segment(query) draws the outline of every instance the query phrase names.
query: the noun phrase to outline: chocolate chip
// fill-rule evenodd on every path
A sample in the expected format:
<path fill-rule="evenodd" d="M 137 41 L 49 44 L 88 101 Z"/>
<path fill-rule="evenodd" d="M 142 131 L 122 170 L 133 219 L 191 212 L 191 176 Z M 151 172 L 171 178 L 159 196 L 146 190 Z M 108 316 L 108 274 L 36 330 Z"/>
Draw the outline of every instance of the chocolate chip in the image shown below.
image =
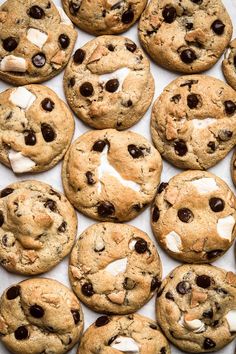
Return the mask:
<path fill-rule="evenodd" d="M 71 310 L 72 315 L 74 320 L 74 323 L 77 324 L 80 322 L 80 311 L 78 310 Z"/>
<path fill-rule="evenodd" d="M 166 5 L 162 12 L 162 16 L 163 16 L 165 22 L 170 24 L 170 23 L 174 22 L 174 21 L 176 18 L 177 14 L 176 9 L 172 6 L 167 5 L 167 7 Z"/>
<path fill-rule="evenodd" d="M 159 220 L 160 214 L 159 208 L 156 206 L 155 205 L 152 213 L 152 220 L 153 222 L 157 222 Z"/>
<path fill-rule="evenodd" d="M 28 14 L 29 16 L 35 19 L 42 19 L 45 15 L 44 10 L 40 7 L 36 5 L 33 6 L 29 9 Z"/>
<path fill-rule="evenodd" d="M 182 295 L 184 295 L 190 291 L 190 285 L 189 283 L 185 281 L 182 281 L 178 283 L 176 287 L 177 292 Z"/>
<path fill-rule="evenodd" d="M 189 94 L 187 98 L 187 103 L 189 108 L 192 109 L 196 108 L 198 105 L 199 104 L 199 100 L 196 94 Z"/>
<path fill-rule="evenodd" d="M 136 51 L 137 47 L 135 43 L 126 43 L 125 45 L 127 49 L 128 50 L 133 53 L 134 52 Z"/>
<path fill-rule="evenodd" d="M 120 9 L 123 2 L 123 0 L 116 2 L 113 6 L 112 4 L 111 10 Z"/>
<path fill-rule="evenodd" d="M 202 4 L 203 0 L 191 0 L 193 3 L 201 5 L 199 4 Z"/>
<path fill-rule="evenodd" d="M 115 49 L 115 47 L 111 44 L 110 43 L 107 47 L 109 51 L 113 52 Z"/>
<path fill-rule="evenodd" d="M 168 291 L 165 296 L 168 300 L 174 301 L 174 297 L 172 293 Z"/>
<path fill-rule="evenodd" d="M 176 94 L 178 95 L 173 95 L 175 96 L 171 97 L 170 101 L 175 103 L 176 104 L 180 101 L 181 97 L 181 95 L 180 94 Z"/>
<path fill-rule="evenodd" d="M 41 53 L 38 53 L 32 57 L 32 63 L 33 63 L 35 67 L 40 68 L 41 68 L 45 65 L 46 61 L 46 57 L 44 53 L 40 52 Z"/>
<path fill-rule="evenodd" d="M 212 250 L 214 251 L 210 251 L 206 253 L 207 258 L 210 260 L 220 256 L 223 252 L 223 250 Z"/>
<path fill-rule="evenodd" d="M 151 329 L 156 330 L 158 329 L 158 326 L 156 324 L 150 323 L 149 326 Z"/>
<path fill-rule="evenodd" d="M 34 146 L 35 145 L 37 141 L 36 136 L 34 132 L 35 131 L 29 130 L 27 130 L 23 133 L 25 134 L 24 141 L 25 139 L 25 144 L 30 146 Z"/>
<path fill-rule="evenodd" d="M 225 110 L 228 115 L 231 115 L 235 113 L 236 109 L 236 105 L 233 101 L 229 100 L 228 100 L 224 102 Z"/>
<path fill-rule="evenodd" d="M 236 56 L 234 56 L 234 67 L 236 67 Z"/>
<path fill-rule="evenodd" d="M 4 221 L 4 216 L 2 211 L 0 211 L 0 227 L 3 225 Z"/>
<path fill-rule="evenodd" d="M 9 37 L 3 40 L 3 47 L 6 51 L 11 52 L 15 50 L 17 48 L 18 44 L 18 43 L 15 38 L 11 37 Z"/>
<path fill-rule="evenodd" d="M 117 90 L 119 86 L 119 81 L 116 79 L 112 79 L 108 81 L 107 82 L 105 86 L 105 88 L 108 92 L 113 93 L 116 91 L 117 91 Z"/>
<path fill-rule="evenodd" d="M 115 213 L 115 208 L 113 204 L 107 201 L 103 201 L 105 202 L 100 202 L 97 208 L 98 215 L 102 217 L 106 217 L 110 216 Z"/>
<path fill-rule="evenodd" d="M 63 232 L 63 234 L 66 230 L 67 228 L 67 224 L 64 220 L 58 228 L 58 232 Z"/>
<path fill-rule="evenodd" d="M 87 82 L 83 83 L 80 87 L 80 91 L 81 95 L 85 97 L 89 97 L 93 95 L 94 91 L 92 84 L 90 82 Z"/>
<path fill-rule="evenodd" d="M 70 38 L 65 34 L 61 34 L 59 37 L 59 43 L 62 49 L 64 49 L 68 48 L 68 47 L 70 44 Z"/>
<path fill-rule="evenodd" d="M 151 282 L 151 286 L 150 288 L 152 292 L 156 290 L 158 287 L 159 289 L 161 285 L 161 281 L 156 277 L 154 277 Z"/>
<path fill-rule="evenodd" d="M 129 290 L 131 290 L 135 287 L 136 283 L 135 281 L 130 278 L 126 277 L 124 280 L 123 285 L 124 289 Z"/>
<path fill-rule="evenodd" d="M 46 142 L 52 142 L 55 138 L 55 133 L 53 129 L 49 124 L 45 123 L 44 123 L 42 124 L 41 125 L 41 130 L 43 137 Z"/>
<path fill-rule="evenodd" d="M 188 23 L 187 22 L 185 26 L 187 30 L 192 30 L 193 28 L 193 23 L 189 22 Z"/>
<path fill-rule="evenodd" d="M 133 13 L 132 9 L 129 9 L 122 14 L 122 18 L 121 19 L 124 24 L 129 24 L 133 21 L 134 17 L 134 11 Z"/>
<path fill-rule="evenodd" d="M 10 188 L 6 188 L 2 190 L 0 195 L 1 197 L 2 198 L 3 198 L 9 195 L 14 192 L 14 189 Z"/>
<path fill-rule="evenodd" d="M 135 251 L 140 254 L 142 254 L 146 252 L 148 247 L 147 243 L 144 239 L 140 238 L 140 240 L 139 238 L 135 244 Z"/>
<path fill-rule="evenodd" d="M 122 106 L 126 107 L 127 108 L 131 107 L 133 104 L 132 100 L 128 99 L 130 100 L 124 102 L 124 101 L 121 102 Z M 121 123 L 120 124 L 121 126 Z"/>
<path fill-rule="evenodd" d="M 19 340 L 24 340 L 28 338 L 29 334 L 28 330 L 25 326 L 22 326 L 18 327 L 14 333 L 16 339 Z"/>
<path fill-rule="evenodd" d="M 211 210 L 215 212 L 219 212 L 223 211 L 225 206 L 225 202 L 220 198 L 218 198 L 214 197 L 210 199 L 209 203 Z"/>
<path fill-rule="evenodd" d="M 33 304 L 30 308 L 30 313 L 32 317 L 37 318 L 42 318 L 44 315 L 44 309 L 40 306 L 36 304 L 34 306 Z"/>
<path fill-rule="evenodd" d="M 166 354 L 167 353 L 167 349 L 164 347 L 162 347 L 160 351 L 160 354 Z"/>
<path fill-rule="evenodd" d="M 93 150 L 97 152 L 102 152 L 107 144 L 109 144 L 107 140 L 99 140 L 95 142 L 92 149 Z"/>
<path fill-rule="evenodd" d="M 178 216 L 181 221 L 185 223 L 188 223 L 192 221 L 194 216 L 193 215 L 193 214 L 190 209 L 186 208 L 182 208 L 178 210 Z"/>
<path fill-rule="evenodd" d="M 97 327 L 101 327 L 109 323 L 110 321 L 109 317 L 105 315 L 98 317 L 96 321 L 95 322 L 95 326 Z"/>
<path fill-rule="evenodd" d="M 228 130 L 220 130 L 218 135 L 220 140 L 223 141 L 227 141 L 231 139 L 233 135 L 233 132 Z"/>
<path fill-rule="evenodd" d="M 158 194 L 160 194 L 165 190 L 168 185 L 168 183 L 167 182 L 163 182 L 159 185 L 158 190 Z"/>
<path fill-rule="evenodd" d="M 204 318 L 208 318 L 212 319 L 213 317 L 213 311 L 214 310 L 211 309 L 207 310 L 203 312 L 203 316 Z"/>
<path fill-rule="evenodd" d="M 205 275 L 199 275 L 201 276 L 197 276 L 196 279 L 196 284 L 200 287 L 205 289 L 209 287 L 210 287 L 211 283 L 211 278 L 209 276 Z"/>
<path fill-rule="evenodd" d="M 57 210 L 56 203 L 54 200 L 50 199 L 48 199 L 45 203 L 44 205 L 45 207 L 50 209 L 51 211 L 55 212 Z"/>
<path fill-rule="evenodd" d="M 93 178 L 93 173 L 89 171 L 85 173 L 86 176 L 88 185 L 92 185 L 96 183 Z"/>
<path fill-rule="evenodd" d="M 174 142 L 174 146 L 175 152 L 177 155 L 182 157 L 182 156 L 186 155 L 186 154 L 188 151 L 187 145 L 186 145 L 185 141 L 181 140 Z"/>
<path fill-rule="evenodd" d="M 49 98 L 45 98 L 41 103 L 42 108 L 46 111 L 50 112 L 54 109 L 55 105 L 53 101 Z"/>
<path fill-rule="evenodd" d="M 212 340 L 209 338 L 205 338 L 203 345 L 203 348 L 207 350 L 209 350 L 215 347 L 216 345 L 216 343 Z"/>
<path fill-rule="evenodd" d="M 74 77 L 73 77 L 69 79 L 68 83 L 68 87 L 74 87 L 75 83 L 76 82 Z"/>
<path fill-rule="evenodd" d="M 195 59 L 196 61 L 197 57 L 195 53 L 192 49 L 186 49 L 182 51 L 180 55 L 182 61 L 186 64 L 191 64 Z"/>
<path fill-rule="evenodd" d="M 214 152 L 216 150 L 216 146 L 215 142 L 211 141 L 212 142 L 209 142 L 207 146 L 210 148 L 211 152 Z"/>
<path fill-rule="evenodd" d="M 141 149 L 135 145 L 134 144 L 130 144 L 129 146 L 128 144 L 128 151 L 131 156 L 135 159 L 140 158 L 138 157 L 143 157 L 144 155 L 142 149 Z"/>
<path fill-rule="evenodd" d="M 90 297 L 94 295 L 94 292 L 92 283 L 86 282 L 88 283 L 84 283 L 81 288 L 81 290 L 84 296 L 85 295 L 86 297 Z"/>
<path fill-rule="evenodd" d="M 71 14 L 75 16 L 75 14 L 76 16 L 80 8 L 80 4 L 75 3 L 72 1 L 70 1 L 69 6 L 69 10 Z"/>
<path fill-rule="evenodd" d="M 74 54 L 73 59 L 74 63 L 78 64 L 82 64 L 85 58 L 86 53 L 85 52 L 83 49 L 78 49 Z"/>
<path fill-rule="evenodd" d="M 222 35 L 224 32 L 225 26 L 221 20 L 216 20 L 212 23 L 211 28 L 217 35 Z"/>
<path fill-rule="evenodd" d="M 8 289 L 6 293 L 6 296 L 8 300 L 12 300 L 16 298 L 20 295 L 20 286 L 16 285 L 18 286 L 13 286 Z"/>

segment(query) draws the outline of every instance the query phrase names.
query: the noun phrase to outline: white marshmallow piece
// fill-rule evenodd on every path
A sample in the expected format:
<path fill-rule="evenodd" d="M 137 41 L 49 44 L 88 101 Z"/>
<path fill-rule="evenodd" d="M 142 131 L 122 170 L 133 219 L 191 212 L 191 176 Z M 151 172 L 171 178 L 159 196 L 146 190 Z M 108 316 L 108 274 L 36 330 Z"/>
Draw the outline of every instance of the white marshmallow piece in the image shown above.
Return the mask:
<path fill-rule="evenodd" d="M 19 152 L 12 150 L 10 150 L 8 155 L 10 162 L 12 170 L 16 173 L 22 173 L 31 171 L 32 169 L 36 164 L 34 161 L 27 157 L 26 157 Z"/>
<path fill-rule="evenodd" d="M 135 245 L 137 241 L 136 239 L 131 239 L 129 243 L 129 248 L 130 250 L 134 250 L 135 249 Z"/>
<path fill-rule="evenodd" d="M 122 90 L 123 84 L 130 71 L 131 70 L 125 67 L 120 69 L 119 69 L 111 73 L 106 74 L 102 75 L 100 75 L 99 80 L 99 81 L 101 84 L 105 84 L 108 81 L 113 79 L 117 79 L 119 82 L 119 86 L 116 92 L 118 92 Z"/>
<path fill-rule="evenodd" d="M 0 64 L 0 70 L 6 72 L 10 71 L 15 72 L 26 72 L 27 68 L 27 63 L 25 59 L 23 58 L 12 55 L 8 55 L 3 58 Z"/>
<path fill-rule="evenodd" d="M 101 181 L 103 176 L 106 175 L 112 176 L 116 178 L 123 186 L 130 188 L 135 191 L 138 192 L 140 189 L 140 185 L 132 181 L 124 179 L 116 170 L 113 166 L 111 166 L 107 158 L 108 149 L 107 144 L 101 155 L 100 161 L 100 165 L 98 168 L 98 180 L 99 178 L 98 187 L 98 192 L 101 193 L 102 188 Z"/>
<path fill-rule="evenodd" d="M 127 265 L 127 257 L 125 258 L 116 260 L 116 261 L 110 263 L 105 269 L 105 270 L 111 274 L 111 275 L 116 276 L 120 273 L 124 273 L 126 269 Z"/>
<path fill-rule="evenodd" d="M 59 6 L 57 6 L 57 9 L 61 18 L 61 23 L 65 25 L 67 25 L 73 27 L 73 25 L 71 21 L 64 11 L 63 8 L 62 8 Z"/>
<path fill-rule="evenodd" d="M 226 217 L 218 219 L 217 224 L 217 232 L 221 238 L 228 239 L 230 242 L 232 238 L 232 232 L 235 224 L 235 220 L 233 216 L 231 215 Z"/>
<path fill-rule="evenodd" d="M 41 49 L 42 49 L 48 38 L 48 35 L 45 33 L 37 29 L 33 28 L 29 28 L 29 30 L 27 32 L 27 39 L 32 43 Z"/>
<path fill-rule="evenodd" d="M 211 125 L 217 121 L 217 119 L 213 118 L 207 118 L 205 119 L 193 119 L 192 121 L 194 128 L 198 129 L 202 129 L 206 128 Z"/>
<path fill-rule="evenodd" d="M 204 194 L 213 192 L 219 189 L 216 182 L 214 178 L 201 178 L 190 182 L 197 190 L 200 194 Z"/>
<path fill-rule="evenodd" d="M 24 87 L 18 87 L 18 88 L 12 91 L 9 98 L 10 102 L 19 107 L 26 110 L 30 108 L 30 107 L 36 99 L 36 98 L 37 97 Z"/>
<path fill-rule="evenodd" d="M 185 328 L 189 329 L 189 330 L 194 332 L 195 333 L 199 333 L 204 332 L 206 328 L 204 323 L 200 320 L 199 319 L 195 319 L 190 321 L 184 320 L 184 324 Z"/>
<path fill-rule="evenodd" d="M 171 251 L 176 253 L 180 253 L 182 246 L 182 242 L 180 237 L 175 231 L 171 231 L 167 236 L 166 234 L 166 242 L 167 248 Z"/>
<path fill-rule="evenodd" d="M 136 342 L 133 338 L 130 337 L 118 336 L 111 344 L 110 346 L 115 349 L 123 353 L 130 354 L 138 354 L 140 353 L 138 344 Z"/>
<path fill-rule="evenodd" d="M 230 310 L 226 316 L 226 319 L 228 323 L 230 331 L 231 332 L 236 332 L 236 310 L 231 310 L 231 312 Z"/>

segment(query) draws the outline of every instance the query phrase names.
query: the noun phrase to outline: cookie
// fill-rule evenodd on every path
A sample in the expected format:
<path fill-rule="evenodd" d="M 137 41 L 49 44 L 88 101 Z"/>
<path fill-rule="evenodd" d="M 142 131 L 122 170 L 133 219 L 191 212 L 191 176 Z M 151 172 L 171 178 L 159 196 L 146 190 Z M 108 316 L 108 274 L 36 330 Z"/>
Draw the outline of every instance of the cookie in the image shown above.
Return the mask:
<path fill-rule="evenodd" d="M 22 1 L 16 0 L 8 0 L 0 6 L 0 38 L 1 42 L 0 49 L 0 79 L 16 85 L 23 85 L 31 83 L 37 83 L 45 81 L 53 77 L 63 70 L 67 63 L 73 50 L 77 35 L 72 23 L 61 8 L 57 8 L 52 1 L 45 0 L 35 1 L 26 0 Z"/>
<path fill-rule="evenodd" d="M 160 245 L 169 255 L 178 260 L 191 263 L 206 263 L 213 262 L 224 254 L 232 244 L 236 235 L 235 221 L 236 223 L 236 199 L 233 193 L 224 181 L 218 177 L 208 172 L 198 171 L 186 171 L 175 176 L 167 183 L 162 183 L 160 187 L 152 209 L 152 227 L 154 234 Z"/>
<path fill-rule="evenodd" d="M 28 172 L 32 173 L 45 171 L 51 168 L 61 160 L 69 146 L 74 132 L 74 119 L 69 109 L 61 99 L 51 90 L 45 86 L 37 85 L 28 85 L 21 87 L 8 89 L 0 94 L 0 161 L 5 165 L 13 170 L 13 172 L 18 174 Z"/>
<path fill-rule="evenodd" d="M 153 200 L 159 183 L 162 166 L 161 158 L 158 152 L 144 137 L 131 131 L 121 132 L 111 129 L 95 131 L 88 132 L 81 136 L 72 144 L 65 157 L 62 170 L 62 177 L 64 189 L 68 198 L 77 209 L 84 214 L 94 219 L 104 221 L 127 221 L 132 219 L 145 209 L 146 206 Z"/>
<path fill-rule="evenodd" d="M 24 181 L 14 183 L 3 189 L 0 193 L 0 262 L 8 271 L 16 273 L 32 275 L 33 274 L 39 274 L 47 271 L 60 262 L 65 256 L 69 254 L 74 243 L 77 229 L 77 218 L 74 209 L 64 195 L 54 190 L 50 185 L 37 181 Z"/>
<path fill-rule="evenodd" d="M 142 15 L 139 25 L 139 37 L 142 45 L 154 60 L 160 65 L 168 69 L 185 73 L 195 73 L 207 70 L 213 66 L 223 53 L 231 38 L 232 34 L 232 24 L 229 16 L 225 8 L 220 0 L 185 0 L 179 1 L 157 0 L 151 0 L 148 6 Z"/>
<path fill-rule="evenodd" d="M 89 327 L 82 337 L 80 345 L 77 354 L 109 353 L 130 353 L 134 354 L 138 353 L 143 354 L 169 354 L 171 353 L 169 345 L 165 337 L 164 337 L 156 323 L 152 320 L 137 314 L 124 316 L 116 316 L 112 317 L 104 316 L 97 318 L 96 322 Z"/>
<path fill-rule="evenodd" d="M 107 0 L 98 0 L 94 1 L 88 0 L 61 0 L 65 11 L 72 21 L 76 25 L 85 31 L 94 35 L 111 34 L 118 34 L 126 31 L 137 21 L 144 9 L 147 3 L 147 0 Z"/>
<path fill-rule="evenodd" d="M 156 249 L 153 243 L 146 233 L 130 225 L 109 223 L 99 223 L 91 226 L 81 234 L 71 254 L 69 270 L 69 275 L 71 284 L 74 291 L 81 301 L 94 310 L 98 312 L 118 314 L 125 314 L 135 312 L 150 300 L 150 299 L 161 284 L 162 269 L 160 259 Z"/>
<path fill-rule="evenodd" d="M 225 157 L 234 146 L 236 142 L 236 92 L 229 86 L 220 80 L 204 75 L 190 75 L 180 77 L 171 82 L 155 102 L 153 107 L 151 123 L 151 132 L 154 144 L 164 158 L 177 167 L 185 169 L 207 169 L 213 166 Z"/>
<path fill-rule="evenodd" d="M 235 90 L 236 90 L 236 39 L 234 39 L 230 44 L 225 53 L 225 57 L 222 63 L 222 70 L 226 80 L 231 87 Z"/>
<path fill-rule="evenodd" d="M 66 287 L 57 281 L 51 279 L 36 278 L 29 279 L 14 285 L 5 290 L 0 301 L 0 339 L 5 346 L 14 354 L 33 354 L 44 353 L 63 354 L 70 350 L 79 340 L 82 334 L 83 328 L 83 313 L 78 300 L 74 294 Z"/>
<path fill-rule="evenodd" d="M 154 90 L 154 81 L 150 69 L 150 63 L 141 49 L 136 46 L 136 44 L 129 39 L 123 37 L 113 36 L 102 36 L 92 40 L 75 52 L 68 65 L 64 77 L 64 89 L 67 100 L 71 108 L 78 117 L 84 122 L 95 129 L 114 128 L 118 130 L 122 130 L 130 127 L 138 121 L 145 113 L 150 105 L 153 98 Z"/>
<path fill-rule="evenodd" d="M 162 284 L 162 287 L 158 296 L 156 309 L 158 323 L 169 340 L 184 352 L 199 353 L 218 351 L 234 339 L 236 335 L 236 274 L 210 265 L 183 265 L 174 269 Z"/>
<path fill-rule="evenodd" d="M 231 175 L 233 183 L 236 185 L 236 150 L 235 150 L 232 156 L 231 161 Z"/>

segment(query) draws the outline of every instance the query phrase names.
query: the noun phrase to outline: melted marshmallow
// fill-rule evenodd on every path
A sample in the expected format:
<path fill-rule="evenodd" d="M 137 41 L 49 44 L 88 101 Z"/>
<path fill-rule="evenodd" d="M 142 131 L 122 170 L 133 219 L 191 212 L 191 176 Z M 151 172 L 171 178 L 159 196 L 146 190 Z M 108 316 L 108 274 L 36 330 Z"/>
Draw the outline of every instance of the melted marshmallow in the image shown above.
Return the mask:
<path fill-rule="evenodd" d="M 232 237 L 232 232 L 235 224 L 235 220 L 233 216 L 231 215 L 226 217 L 218 219 L 217 224 L 217 231 L 220 237 L 228 240 L 231 241 Z"/>
<path fill-rule="evenodd" d="M 138 344 L 136 342 L 133 338 L 130 337 L 118 336 L 111 344 L 110 346 L 115 349 L 123 353 L 130 354 L 138 354 L 140 353 Z"/>
<path fill-rule="evenodd" d="M 116 276 L 120 273 L 124 273 L 126 269 L 127 265 L 127 257 L 125 258 L 116 260 L 116 261 L 110 263 L 105 269 L 105 270 L 111 274 L 111 275 Z"/>
<path fill-rule="evenodd" d="M 30 107 L 36 99 L 36 98 L 37 97 L 24 87 L 19 87 L 14 90 L 11 93 L 9 98 L 10 102 L 19 107 L 26 110 L 30 108 Z"/>
<path fill-rule="evenodd" d="M 12 55 L 8 55 L 3 58 L 0 64 L 0 70 L 4 71 L 22 72 L 26 72 L 27 68 L 27 63 L 25 59 L 23 58 Z"/>
<path fill-rule="evenodd" d="M 193 119 L 192 121 L 194 128 L 199 129 L 203 129 L 211 125 L 217 121 L 217 119 L 213 118 L 208 118 L 204 119 Z"/>
<path fill-rule="evenodd" d="M 173 252 L 178 253 L 181 251 L 182 246 L 182 242 L 180 237 L 175 231 L 171 231 L 167 236 L 166 234 L 166 244 L 168 249 Z"/>

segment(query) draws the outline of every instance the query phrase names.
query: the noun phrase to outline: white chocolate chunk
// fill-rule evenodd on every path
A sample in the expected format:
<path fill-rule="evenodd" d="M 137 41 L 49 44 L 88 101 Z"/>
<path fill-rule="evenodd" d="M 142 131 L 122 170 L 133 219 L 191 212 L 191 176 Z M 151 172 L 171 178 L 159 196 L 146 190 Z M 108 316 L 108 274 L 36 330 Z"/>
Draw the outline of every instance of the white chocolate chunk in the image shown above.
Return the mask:
<path fill-rule="evenodd" d="M 129 243 L 129 248 L 130 250 L 134 250 L 135 249 L 135 245 L 137 241 L 136 239 L 131 239 Z"/>
<path fill-rule="evenodd" d="M 106 83 L 108 81 L 113 79 L 117 79 L 119 82 L 119 86 L 116 92 L 118 92 L 122 90 L 122 87 L 124 82 L 130 71 L 130 69 L 126 68 L 122 68 L 110 73 L 99 76 L 99 82 L 102 84 Z"/>
<path fill-rule="evenodd" d="M 64 11 L 63 8 L 62 8 L 59 6 L 57 6 L 57 9 L 61 18 L 61 23 L 66 25 L 74 27 L 73 26 L 73 25 L 71 21 Z"/>
<path fill-rule="evenodd" d="M 217 121 L 217 119 L 213 118 L 208 118 L 204 119 L 193 119 L 192 121 L 194 128 L 199 129 L 203 129 L 211 125 Z"/>
<path fill-rule="evenodd" d="M 230 332 L 236 332 L 236 310 L 231 310 L 231 312 L 230 310 L 226 316 L 225 316 L 229 326 Z"/>
<path fill-rule="evenodd" d="M 182 242 L 180 237 L 175 231 L 171 231 L 167 236 L 166 234 L 166 244 L 168 249 L 173 252 L 178 253 L 181 251 L 182 246 Z"/>
<path fill-rule="evenodd" d="M 18 87 L 17 89 L 13 90 L 11 94 L 10 95 L 9 100 L 15 105 L 25 110 L 30 108 L 30 107 L 36 99 L 36 98 L 37 97 L 24 87 Z"/>
<path fill-rule="evenodd" d="M 26 72 L 27 68 L 27 63 L 25 59 L 23 58 L 12 55 L 8 55 L 3 58 L 0 64 L 0 70 L 4 71 L 22 72 Z"/>
<path fill-rule="evenodd" d="M 29 30 L 27 32 L 27 39 L 32 43 L 41 49 L 42 49 L 48 38 L 48 35 L 45 33 L 37 29 L 33 28 L 29 28 Z"/>
<path fill-rule="evenodd" d="M 27 157 L 26 157 L 19 152 L 12 150 L 10 150 L 8 155 L 10 162 L 12 170 L 16 173 L 22 173 L 31 171 L 32 169 L 36 164 L 34 161 Z"/>
<path fill-rule="evenodd" d="M 214 178 L 201 178 L 190 182 L 198 191 L 200 194 L 204 194 L 216 191 L 218 188 L 217 184 Z"/>
<path fill-rule="evenodd" d="M 228 240 L 231 241 L 233 228 L 235 224 L 235 220 L 233 216 L 231 215 L 226 217 L 218 219 L 217 224 L 217 231 L 220 237 Z"/>
<path fill-rule="evenodd" d="M 139 348 L 139 346 L 134 339 L 130 337 L 118 336 L 111 344 L 110 346 L 115 349 L 123 353 L 130 354 L 138 354 L 140 353 Z"/>
<path fill-rule="evenodd" d="M 130 188 L 137 192 L 140 190 L 140 185 L 132 181 L 124 179 L 116 170 L 113 166 L 111 166 L 107 158 L 108 147 L 106 145 L 101 155 L 100 161 L 100 165 L 98 168 L 98 181 L 99 179 L 98 186 L 98 192 L 101 193 L 102 188 L 101 181 L 103 176 L 106 175 L 112 176 L 116 178 L 123 186 Z"/>
<path fill-rule="evenodd" d="M 111 275 L 116 276 L 120 273 L 124 273 L 126 269 L 127 265 L 127 257 L 125 258 L 116 260 L 116 261 L 110 263 L 105 269 L 105 270 L 111 274 Z"/>

